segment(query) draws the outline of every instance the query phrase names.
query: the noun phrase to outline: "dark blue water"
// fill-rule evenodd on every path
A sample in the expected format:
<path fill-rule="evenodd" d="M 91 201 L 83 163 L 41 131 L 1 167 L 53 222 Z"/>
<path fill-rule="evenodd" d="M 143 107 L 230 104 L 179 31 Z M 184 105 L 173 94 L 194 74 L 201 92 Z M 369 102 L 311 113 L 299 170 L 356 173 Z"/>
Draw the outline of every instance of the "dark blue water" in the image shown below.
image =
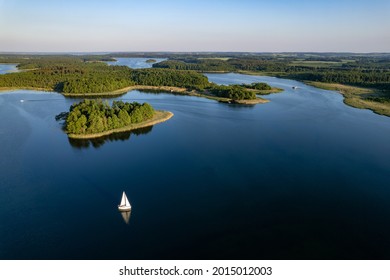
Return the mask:
<path fill-rule="evenodd" d="M 145 68 L 151 68 L 154 63 L 157 63 L 166 60 L 165 58 L 161 59 L 162 58 L 135 58 L 132 57 L 128 58 L 114 58 L 118 61 L 112 62 L 107 62 L 107 64 L 112 65 L 124 65 L 134 69 Z M 157 61 L 153 63 L 145 62 L 150 59 L 153 59 Z"/>
<path fill-rule="evenodd" d="M 69 141 L 55 117 L 59 112 L 66 111 L 76 99 L 67 99 L 56 93 L 21 91 L 0 94 L 0 258 L 5 259 L 369 259 L 390 259 L 390 118 L 346 106 L 338 93 L 316 89 L 291 80 L 233 74 L 210 75 L 209 79 L 218 83 L 246 83 L 263 80 L 286 90 L 282 93 L 271 95 L 269 103 L 253 106 L 228 105 L 202 98 L 164 94 L 131 92 L 117 99 L 150 103 L 156 108 L 174 112 L 174 118 L 154 127 L 95 141 Z M 124 189 L 133 207 L 129 222 L 125 223 L 117 207 Z M 292 90 L 292 85 L 298 85 L 300 89 Z"/>

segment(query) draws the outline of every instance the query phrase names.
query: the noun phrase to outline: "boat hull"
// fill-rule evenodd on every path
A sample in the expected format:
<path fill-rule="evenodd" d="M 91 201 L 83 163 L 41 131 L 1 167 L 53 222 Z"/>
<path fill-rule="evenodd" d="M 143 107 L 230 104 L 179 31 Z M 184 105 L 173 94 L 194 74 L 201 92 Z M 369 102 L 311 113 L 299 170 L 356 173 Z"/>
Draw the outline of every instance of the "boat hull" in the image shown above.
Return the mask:
<path fill-rule="evenodd" d="M 118 210 L 121 211 L 125 212 L 126 211 L 130 211 L 131 210 L 131 206 L 118 206 Z"/>

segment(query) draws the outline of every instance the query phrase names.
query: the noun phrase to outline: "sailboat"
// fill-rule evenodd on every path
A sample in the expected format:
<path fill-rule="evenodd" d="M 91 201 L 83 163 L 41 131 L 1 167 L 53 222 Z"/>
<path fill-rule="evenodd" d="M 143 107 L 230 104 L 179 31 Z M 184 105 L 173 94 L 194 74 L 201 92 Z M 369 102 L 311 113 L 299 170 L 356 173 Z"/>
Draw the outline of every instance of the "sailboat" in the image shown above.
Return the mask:
<path fill-rule="evenodd" d="M 121 200 L 120 205 L 118 205 L 118 206 L 119 211 L 129 211 L 131 210 L 131 206 L 129 202 L 125 193 L 126 192 L 123 192 Z"/>

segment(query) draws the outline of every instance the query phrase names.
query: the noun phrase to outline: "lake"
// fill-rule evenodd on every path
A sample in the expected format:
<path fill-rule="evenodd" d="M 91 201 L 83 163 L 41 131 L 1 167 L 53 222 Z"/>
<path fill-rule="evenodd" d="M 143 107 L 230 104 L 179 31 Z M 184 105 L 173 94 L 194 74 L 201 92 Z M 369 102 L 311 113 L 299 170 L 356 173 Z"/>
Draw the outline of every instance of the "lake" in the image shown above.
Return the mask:
<path fill-rule="evenodd" d="M 17 72 L 18 70 L 16 66 L 18 65 L 16 64 L 10 64 L 4 63 L 0 63 L 0 74 L 4 74 L 12 72 Z"/>
<path fill-rule="evenodd" d="M 150 68 L 155 63 L 161 62 L 166 60 L 166 58 L 135 58 L 129 57 L 131 58 L 114 58 L 118 61 L 108 61 L 107 64 L 110 65 L 124 65 L 134 69 L 146 68 Z M 150 63 L 146 61 L 150 59 L 152 59 L 156 61 L 157 62 Z"/>
<path fill-rule="evenodd" d="M 340 94 L 315 88 L 290 80 L 234 74 L 208 74 L 209 80 L 221 84 L 263 82 L 283 88 L 284 92 L 268 96 L 271 102 L 254 106 L 231 105 L 197 97 L 133 91 L 115 99 L 151 103 L 155 108 L 172 111 L 175 116 L 167 122 L 148 128 L 92 141 L 70 141 L 55 118 L 58 113 L 68 110 L 70 105 L 79 100 L 54 93 L 20 90 L 0 94 L 0 169 L 0 259 L 390 259 L 390 118 L 344 105 Z M 123 217 L 116 208 L 125 190 L 133 207 L 130 217 Z"/>

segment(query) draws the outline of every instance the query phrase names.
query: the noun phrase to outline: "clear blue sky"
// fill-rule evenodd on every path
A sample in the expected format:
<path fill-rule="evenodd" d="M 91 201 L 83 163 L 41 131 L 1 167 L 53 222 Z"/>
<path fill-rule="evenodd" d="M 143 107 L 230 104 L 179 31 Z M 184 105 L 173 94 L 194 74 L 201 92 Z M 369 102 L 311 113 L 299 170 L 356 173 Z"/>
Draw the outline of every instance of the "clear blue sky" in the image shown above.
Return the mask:
<path fill-rule="evenodd" d="M 121 0 L 92 1 L 77 0 L 0 0 L 0 51 L 24 52 L 33 51 L 52 52 L 119 51 L 239 51 L 262 52 L 300 51 L 335 52 L 342 51 L 359 52 L 390 52 L 390 0 L 297 0 L 293 1 L 281 0 L 205 0 Z"/>

